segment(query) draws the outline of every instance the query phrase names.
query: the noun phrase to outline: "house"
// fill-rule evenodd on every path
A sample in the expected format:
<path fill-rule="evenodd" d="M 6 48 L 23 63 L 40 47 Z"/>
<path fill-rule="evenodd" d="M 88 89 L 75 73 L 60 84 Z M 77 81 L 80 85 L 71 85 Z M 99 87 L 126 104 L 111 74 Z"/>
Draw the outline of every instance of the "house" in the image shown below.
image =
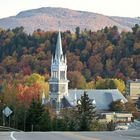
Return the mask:
<path fill-rule="evenodd" d="M 101 113 L 100 116 L 100 121 L 103 120 L 101 121 L 109 122 L 114 121 L 112 122 L 119 123 L 125 123 L 132 122 L 133 115 L 131 114 L 133 113 L 120 113 L 112 112 L 108 112 L 106 113 Z"/>
<path fill-rule="evenodd" d="M 109 112 L 103 112 L 105 113 L 101 113 L 99 119 L 98 117 L 99 122 L 105 124 L 103 123 L 107 124 L 105 123 L 110 123 L 112 122 L 116 130 L 127 130 L 129 128 L 129 124 L 133 121 L 133 117 L 132 113 L 123 113 Z"/>
<path fill-rule="evenodd" d="M 132 100 L 136 101 L 140 96 L 140 79 L 135 79 L 137 80 L 128 80 L 126 86 L 126 92 L 127 96 L 130 96 Z"/>
<path fill-rule="evenodd" d="M 109 108 L 109 104 L 113 101 L 122 100 L 125 104 L 127 101 L 124 96 L 120 93 L 118 89 L 107 89 L 103 90 L 95 89 L 91 90 L 73 89 L 68 89 L 68 85 L 69 81 L 67 78 L 67 59 L 65 55 L 64 56 L 62 48 L 61 35 L 60 30 L 59 30 L 55 52 L 55 54 L 52 58 L 51 67 L 51 76 L 49 80 L 50 91 L 49 92 L 49 99 L 50 103 L 55 110 L 59 113 L 60 109 L 68 107 L 67 108 L 76 106 L 78 98 L 79 100 L 85 91 L 87 91 L 87 93 L 90 99 L 92 99 L 93 103 L 94 104 L 95 104 L 97 109 L 100 110 L 108 110 Z"/>

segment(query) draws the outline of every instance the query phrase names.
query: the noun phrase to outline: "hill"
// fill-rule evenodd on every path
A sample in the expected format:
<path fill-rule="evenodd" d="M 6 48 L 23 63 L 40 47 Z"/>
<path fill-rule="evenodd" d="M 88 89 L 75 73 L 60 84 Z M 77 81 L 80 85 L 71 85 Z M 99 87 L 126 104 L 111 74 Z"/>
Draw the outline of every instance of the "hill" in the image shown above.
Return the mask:
<path fill-rule="evenodd" d="M 7 29 L 10 28 L 14 28 L 18 26 L 22 26 L 24 27 L 26 32 L 28 33 L 32 33 L 33 31 L 37 29 L 41 29 L 45 31 L 56 30 L 58 29 L 58 21 L 61 21 L 61 29 L 62 31 L 67 30 L 75 31 L 75 29 L 78 25 L 81 29 L 85 29 L 85 28 L 93 30 L 91 31 L 96 31 L 101 29 L 107 26 L 112 26 L 116 25 L 118 27 L 119 31 L 125 30 L 130 31 L 132 26 L 133 26 L 136 24 L 140 24 L 140 20 L 137 18 L 116 17 L 105 16 L 105 15 L 89 12 L 81 11 L 77 11 L 63 8 L 59 8 L 45 7 L 43 8 L 35 9 L 21 12 L 15 16 L 11 16 L 11 17 L 0 19 L 0 27 Z"/>

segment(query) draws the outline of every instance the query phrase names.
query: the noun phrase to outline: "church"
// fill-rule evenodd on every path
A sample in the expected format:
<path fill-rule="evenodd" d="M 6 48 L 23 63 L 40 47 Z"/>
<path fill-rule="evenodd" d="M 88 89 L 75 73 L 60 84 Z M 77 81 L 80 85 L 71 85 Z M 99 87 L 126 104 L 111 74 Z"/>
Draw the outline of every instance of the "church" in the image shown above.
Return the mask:
<path fill-rule="evenodd" d="M 118 89 L 101 89 L 103 90 L 97 89 L 84 89 L 86 90 L 80 89 L 68 89 L 68 85 L 69 81 L 67 78 L 67 60 L 66 55 L 63 54 L 61 37 L 61 33 L 59 29 L 56 47 L 54 56 L 52 56 L 51 69 L 51 77 L 49 80 L 50 91 L 49 92 L 49 99 L 50 103 L 55 110 L 59 113 L 61 108 L 68 108 L 75 107 L 77 104 L 77 100 L 80 99 L 84 92 L 85 90 L 87 93 L 89 98 L 93 100 L 93 105 L 94 103 L 97 109 L 98 110 L 108 110 L 109 108 L 110 103 L 113 101 L 121 100 L 124 103 L 128 102 L 127 101 L 127 99 L 122 95 Z"/>

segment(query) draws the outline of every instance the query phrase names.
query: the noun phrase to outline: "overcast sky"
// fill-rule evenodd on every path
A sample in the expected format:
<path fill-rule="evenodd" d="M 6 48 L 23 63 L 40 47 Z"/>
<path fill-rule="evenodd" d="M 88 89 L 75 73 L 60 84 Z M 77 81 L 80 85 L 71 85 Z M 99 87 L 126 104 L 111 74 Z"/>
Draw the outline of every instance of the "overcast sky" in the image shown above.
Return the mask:
<path fill-rule="evenodd" d="M 118 16 L 131 17 L 136 17 L 140 16 L 140 0 L 0 0 L 0 18 L 11 16 L 18 14 L 20 11 L 38 8 L 43 7 L 60 7 L 72 9 L 76 10 L 89 11 L 106 15 Z"/>

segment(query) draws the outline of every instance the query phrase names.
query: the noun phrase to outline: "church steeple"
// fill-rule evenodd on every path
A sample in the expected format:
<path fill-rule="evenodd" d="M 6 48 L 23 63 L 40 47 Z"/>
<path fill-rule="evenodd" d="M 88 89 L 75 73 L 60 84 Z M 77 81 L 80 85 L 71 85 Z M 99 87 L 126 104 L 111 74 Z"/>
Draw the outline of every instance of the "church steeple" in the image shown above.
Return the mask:
<path fill-rule="evenodd" d="M 61 106 L 61 99 L 68 94 L 68 83 L 69 81 L 67 79 L 67 62 L 66 57 L 63 53 L 62 46 L 61 35 L 60 28 L 59 30 L 57 40 L 55 54 L 53 58 L 52 56 L 51 72 L 51 76 L 49 80 L 50 90 L 50 97 L 49 95 L 51 105 L 53 105 L 51 106 L 57 110 L 55 111 L 59 111 Z"/>
<path fill-rule="evenodd" d="M 60 30 L 59 28 L 59 33 L 58 34 L 56 47 L 54 60 L 57 62 L 61 62 L 65 60 L 64 59 L 62 47 L 61 34 Z"/>

